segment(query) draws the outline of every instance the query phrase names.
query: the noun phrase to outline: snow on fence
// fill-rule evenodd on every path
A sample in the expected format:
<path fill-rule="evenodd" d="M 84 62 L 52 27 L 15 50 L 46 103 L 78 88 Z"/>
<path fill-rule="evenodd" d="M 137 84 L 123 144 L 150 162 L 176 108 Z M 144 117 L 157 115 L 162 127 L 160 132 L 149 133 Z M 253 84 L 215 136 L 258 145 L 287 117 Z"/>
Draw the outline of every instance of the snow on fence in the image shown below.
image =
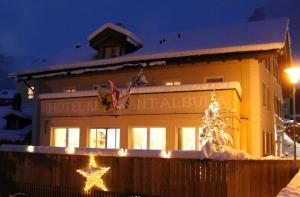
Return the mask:
<path fill-rule="evenodd" d="M 261 196 L 274 197 L 291 179 L 295 173 L 292 168 L 293 164 L 291 160 L 230 160 L 225 161 L 182 158 L 142 157 L 109 156 L 97 155 L 95 157 L 97 165 L 111 168 L 103 177 L 103 181 L 111 193 L 100 192 L 99 196 L 129 196 L 170 196 L 179 197 L 188 196 L 245 197 Z M 71 196 L 76 193 L 77 196 L 87 196 L 82 191 L 86 179 L 75 171 L 87 167 L 89 160 L 89 155 L 57 153 L 42 153 L 32 152 L 31 147 L 28 152 L 22 152 L 0 151 L 0 185 L 6 185 L 6 187 L 1 187 L 0 196 L 8 196 L 9 192 L 21 192 L 36 196 L 47 193 L 55 195 L 53 192 L 58 191 L 66 196 Z M 91 191 L 96 192 L 95 188 Z"/>
<path fill-rule="evenodd" d="M 217 152 L 211 149 L 211 147 L 203 147 L 203 149 L 199 151 L 187 150 L 175 150 L 171 151 L 151 150 L 122 149 L 112 149 L 90 148 L 85 148 L 59 147 L 22 145 L 0 145 L 0 151 L 13 152 L 29 152 L 51 154 L 63 154 L 84 155 L 107 156 L 112 156 L 121 157 L 125 156 L 130 157 L 143 157 L 160 158 L 158 157 L 167 158 L 175 158 L 198 159 L 204 159 L 227 160 L 244 160 L 257 159 L 243 151 L 234 150 L 234 149 L 227 147 L 222 151 Z"/>

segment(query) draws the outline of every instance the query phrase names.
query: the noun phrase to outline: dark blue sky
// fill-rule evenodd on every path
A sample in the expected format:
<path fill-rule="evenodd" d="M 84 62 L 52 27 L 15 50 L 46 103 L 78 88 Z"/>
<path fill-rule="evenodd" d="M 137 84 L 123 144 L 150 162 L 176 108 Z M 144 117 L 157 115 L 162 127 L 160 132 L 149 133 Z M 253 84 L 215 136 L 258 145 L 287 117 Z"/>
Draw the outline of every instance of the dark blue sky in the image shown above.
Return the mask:
<path fill-rule="evenodd" d="M 184 0 L 180 1 L 172 0 L 154 0 L 150 1 L 142 0 L 57 0 L 0 0 L 0 54 L 19 56 L 47 57 L 53 55 L 63 49 L 81 42 L 86 42 L 86 36 L 100 26 L 106 22 L 121 22 L 129 29 L 137 35 L 190 29 L 195 28 L 242 22 L 246 21 L 252 13 L 255 8 L 266 4 L 267 0 L 193 0 Z"/>

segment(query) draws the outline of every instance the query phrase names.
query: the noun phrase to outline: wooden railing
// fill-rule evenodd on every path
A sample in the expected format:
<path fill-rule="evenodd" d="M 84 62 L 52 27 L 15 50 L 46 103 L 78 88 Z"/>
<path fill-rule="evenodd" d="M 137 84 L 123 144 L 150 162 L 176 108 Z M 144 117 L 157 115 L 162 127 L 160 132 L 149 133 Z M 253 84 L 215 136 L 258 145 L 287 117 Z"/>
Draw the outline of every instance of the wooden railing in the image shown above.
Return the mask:
<path fill-rule="evenodd" d="M 105 185 L 109 188 L 109 192 L 100 191 L 94 188 L 91 193 L 87 194 L 82 191 L 85 182 L 85 178 L 75 171 L 88 166 L 89 156 L 79 155 L 49 154 L 16 152 L 0 152 L 0 196 L 7 196 L 18 192 L 28 194 L 28 196 L 165 196 L 184 197 L 184 196 L 223 197 L 258 197 L 262 196 L 273 197 L 288 183 L 295 173 L 293 169 L 291 160 L 252 160 L 230 161 L 201 160 L 195 159 L 178 159 L 123 157 L 106 157 L 96 156 L 95 158 L 98 165 L 112 168 L 103 177 Z"/>

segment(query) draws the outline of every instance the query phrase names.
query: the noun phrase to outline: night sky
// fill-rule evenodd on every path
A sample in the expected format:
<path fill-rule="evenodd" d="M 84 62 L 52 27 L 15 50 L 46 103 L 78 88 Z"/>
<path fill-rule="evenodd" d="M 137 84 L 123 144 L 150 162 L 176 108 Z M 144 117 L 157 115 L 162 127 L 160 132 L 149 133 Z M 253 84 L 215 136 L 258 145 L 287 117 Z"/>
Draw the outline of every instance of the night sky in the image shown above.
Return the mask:
<path fill-rule="evenodd" d="M 186 0 L 182 1 L 170 0 L 154 0 L 150 1 L 142 0 L 86 0 L 88 1 L 79 0 L 0 0 L 0 76 L 9 72 L 25 69 L 32 66 L 30 62 L 35 62 L 34 65 L 39 66 L 39 61 L 44 58 L 47 60 L 64 49 L 79 43 L 86 43 L 87 36 L 101 25 L 107 22 L 120 22 L 127 28 L 138 36 L 143 35 L 177 31 L 184 31 L 192 29 L 226 24 L 239 23 L 247 21 L 256 8 L 269 18 L 291 14 L 289 9 L 294 9 L 299 10 L 290 17 L 297 18 L 300 14 L 300 7 L 299 0 L 273 0 L 271 4 L 269 0 L 193 0 Z M 276 10 L 277 6 L 274 9 L 274 4 L 280 6 L 280 11 Z M 282 7 L 282 2 L 287 7 Z M 8 64 L 12 66 L 7 67 Z"/>
<path fill-rule="evenodd" d="M 125 0 L 111 0 L 107 1 L 91 0 L 86 1 L 78 0 L 50 0 L 0 0 L 0 22 L 1 26 L 0 35 L 0 52 L 24 55 L 47 55 L 55 53 L 66 45 L 75 44 L 86 40 L 87 35 L 106 22 L 122 22 L 125 26 L 138 35 L 148 33 L 164 32 L 199 27 L 211 26 L 229 23 L 241 22 L 247 20 L 253 11 L 255 7 L 262 5 L 263 1 L 255 0 L 242 1 L 240 0 L 216 0 L 204 1 L 194 0 L 183 1 L 165 0 L 161 1 Z"/>

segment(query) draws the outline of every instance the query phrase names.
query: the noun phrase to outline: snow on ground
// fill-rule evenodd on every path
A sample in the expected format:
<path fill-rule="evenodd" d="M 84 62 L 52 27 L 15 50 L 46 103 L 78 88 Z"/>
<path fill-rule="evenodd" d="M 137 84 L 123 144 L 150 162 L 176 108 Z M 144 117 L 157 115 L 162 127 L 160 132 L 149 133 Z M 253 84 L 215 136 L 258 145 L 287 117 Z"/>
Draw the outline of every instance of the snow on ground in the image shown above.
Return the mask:
<path fill-rule="evenodd" d="M 299 171 L 293 178 L 287 186 L 281 190 L 277 196 L 278 197 L 300 197 L 300 169 Z"/>
<path fill-rule="evenodd" d="M 32 107 L 30 106 L 24 106 L 22 107 L 22 111 L 19 111 L 13 110 L 11 106 L 1 106 L 0 109 L 0 141 L 10 141 L 12 142 L 23 141 L 28 133 L 32 130 L 31 127 L 31 125 L 25 127 L 21 129 L 11 130 L 5 129 L 6 127 L 6 121 L 3 117 L 9 114 L 14 114 L 20 117 L 25 118 L 31 119 L 32 113 Z"/>
<path fill-rule="evenodd" d="M 284 133 L 283 142 L 284 149 L 283 151 L 285 155 L 286 153 L 288 157 L 293 157 L 294 148 L 293 144 L 293 140 L 291 139 L 290 138 L 287 134 Z M 296 143 L 296 149 L 297 155 L 300 155 L 300 144 L 298 143 Z"/>

